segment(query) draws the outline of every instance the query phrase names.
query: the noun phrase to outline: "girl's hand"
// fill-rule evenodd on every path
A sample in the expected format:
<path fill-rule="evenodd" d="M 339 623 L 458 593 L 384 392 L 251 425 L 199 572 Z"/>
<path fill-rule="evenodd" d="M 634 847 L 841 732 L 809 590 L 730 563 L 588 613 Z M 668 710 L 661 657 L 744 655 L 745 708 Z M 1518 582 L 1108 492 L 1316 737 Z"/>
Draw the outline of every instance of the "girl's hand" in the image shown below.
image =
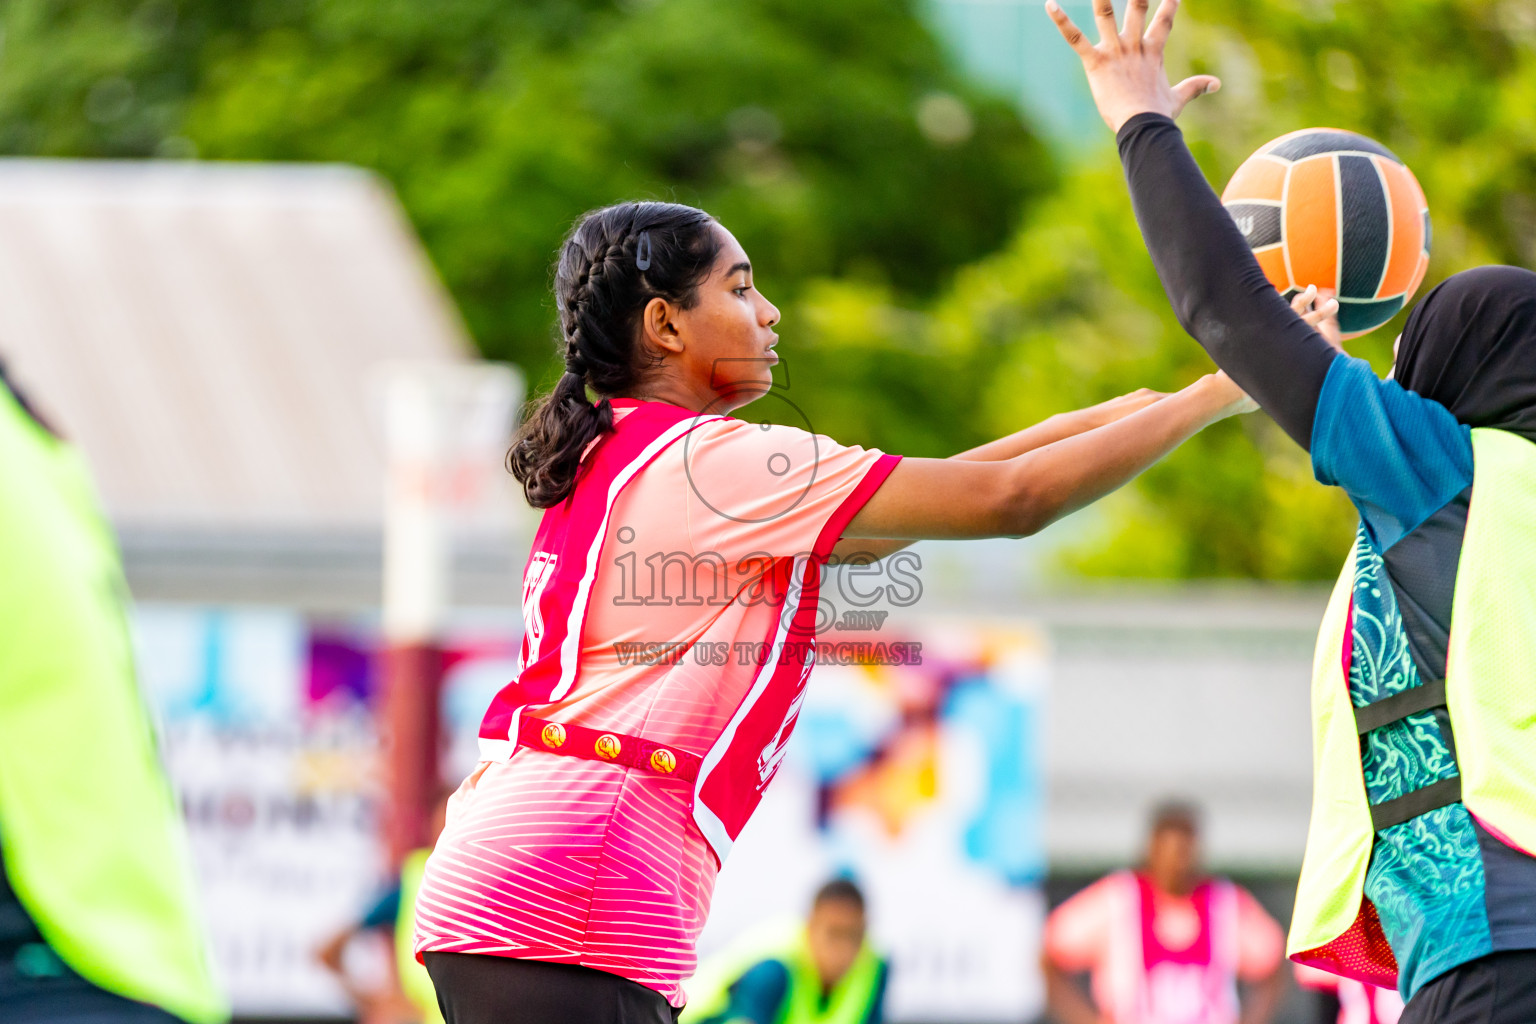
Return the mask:
<path fill-rule="evenodd" d="M 1094 0 L 1095 20 L 1101 41 L 1093 46 L 1054 0 L 1047 0 L 1046 10 L 1062 34 L 1082 60 L 1095 103 L 1110 128 L 1117 132 L 1127 120 L 1139 113 L 1156 112 L 1175 119 L 1192 98 L 1219 89 L 1219 79 L 1208 75 L 1196 75 L 1170 87 L 1163 62 L 1163 50 L 1180 0 L 1162 0 L 1150 27 L 1144 31 L 1149 0 L 1128 0 L 1123 29 L 1117 32 L 1112 0 Z"/>
<path fill-rule="evenodd" d="M 1167 393 L 1157 391 L 1143 387 L 1108 400 L 1099 407 L 1117 411 L 1128 408 L 1134 411 L 1161 399 L 1167 397 Z"/>
<path fill-rule="evenodd" d="M 1088 417 L 1089 424 L 1094 427 L 1104 425 L 1120 419 L 1167 397 L 1164 393 L 1145 388 L 1141 388 L 1116 397 L 1084 410 Z"/>
<path fill-rule="evenodd" d="M 1206 386 L 1210 388 L 1221 410 L 1217 418 L 1223 418 L 1234 415 L 1249 413 L 1257 410 L 1259 406 L 1223 371 L 1219 371 L 1202 379 Z"/>
<path fill-rule="evenodd" d="M 1310 284 L 1305 290 L 1297 294 L 1291 304 L 1292 309 L 1310 325 L 1334 348 L 1343 353 L 1342 336 L 1337 317 L 1340 307 L 1332 292 L 1323 293 Z"/>

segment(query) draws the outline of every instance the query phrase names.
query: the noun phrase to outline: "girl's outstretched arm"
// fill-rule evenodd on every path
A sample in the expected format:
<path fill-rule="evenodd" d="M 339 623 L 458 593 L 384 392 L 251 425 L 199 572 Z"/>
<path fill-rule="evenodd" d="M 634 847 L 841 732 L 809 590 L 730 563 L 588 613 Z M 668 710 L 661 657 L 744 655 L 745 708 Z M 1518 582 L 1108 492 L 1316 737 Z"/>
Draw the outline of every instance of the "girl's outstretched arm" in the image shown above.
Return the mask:
<path fill-rule="evenodd" d="M 1012 458 L 1048 444 L 1116 421 L 1140 410 L 1167 396 L 1163 393 L 1143 388 L 1095 405 L 1054 415 L 1038 423 L 996 440 L 954 455 L 952 459 L 972 461 L 999 461 Z"/>
<path fill-rule="evenodd" d="M 1147 389 L 1140 389 L 1093 406 L 1055 415 L 1039 423 L 992 442 L 952 456 L 951 460 L 980 461 L 1003 461 L 1117 421 L 1167 398 L 1167 394 Z M 848 536 L 834 547 L 832 565 L 850 562 L 867 564 L 912 544 L 912 539 L 870 538 Z M 1317 300 L 1315 290 L 1299 296 L 1292 307 L 1306 322 L 1324 333 L 1331 345 L 1339 344 L 1334 338 L 1337 301 Z"/>
<path fill-rule="evenodd" d="M 951 456 L 951 460 L 978 461 L 1004 461 L 1053 442 L 1114 422 L 1167 396 L 1162 393 L 1144 388 L 1092 406 L 1054 415 L 1036 424 L 999 439 Z M 840 541 L 831 552 L 831 565 L 849 562 L 868 564 L 910 545 L 913 539 L 851 537 Z"/>
<path fill-rule="evenodd" d="M 845 538 L 958 539 L 1030 535 L 1122 486 L 1210 423 L 1254 407 L 1225 374 L 1214 374 L 1108 424 L 1044 445 L 1003 461 L 904 458 L 844 530 Z"/>

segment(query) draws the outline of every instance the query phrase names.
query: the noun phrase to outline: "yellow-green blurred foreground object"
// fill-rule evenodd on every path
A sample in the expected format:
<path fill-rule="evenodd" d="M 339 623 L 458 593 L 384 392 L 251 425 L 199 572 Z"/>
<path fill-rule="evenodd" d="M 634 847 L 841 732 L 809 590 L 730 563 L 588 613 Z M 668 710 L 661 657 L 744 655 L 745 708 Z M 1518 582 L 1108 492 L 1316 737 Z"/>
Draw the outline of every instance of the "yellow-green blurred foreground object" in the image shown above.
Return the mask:
<path fill-rule="evenodd" d="M 55 953 L 87 980 L 113 993 L 160 1007 L 195 1024 L 223 1021 L 229 1014 L 207 964 L 205 940 L 194 908 L 193 881 L 181 826 L 136 683 L 126 615 L 126 587 L 114 541 L 97 505 L 84 462 L 73 448 L 36 423 L 6 386 L 0 388 L 0 621 L 0 834 L 5 866 L 15 893 Z"/>
<path fill-rule="evenodd" d="M 426 969 L 415 957 L 414 949 L 415 905 L 430 850 L 425 848 L 410 852 L 403 860 L 401 870 L 400 904 L 395 925 L 395 940 L 398 978 L 401 989 L 421 1013 L 423 1024 L 442 1024 L 443 1019 L 437 1000 L 434 986 Z"/>

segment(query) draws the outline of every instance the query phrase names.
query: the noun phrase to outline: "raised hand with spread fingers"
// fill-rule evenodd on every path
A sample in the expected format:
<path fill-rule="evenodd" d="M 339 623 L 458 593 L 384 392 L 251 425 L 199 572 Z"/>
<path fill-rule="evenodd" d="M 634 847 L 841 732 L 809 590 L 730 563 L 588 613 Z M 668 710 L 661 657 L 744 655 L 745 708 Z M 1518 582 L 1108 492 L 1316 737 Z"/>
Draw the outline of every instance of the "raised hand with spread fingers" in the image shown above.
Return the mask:
<path fill-rule="evenodd" d="M 1139 113 L 1159 113 L 1175 119 L 1190 99 L 1220 89 L 1220 81 L 1211 75 L 1195 75 L 1171 87 L 1164 66 L 1163 53 L 1180 0 L 1162 0 L 1149 27 L 1147 23 L 1149 0 L 1129 0 L 1122 28 L 1117 29 L 1112 0 L 1094 0 L 1094 18 L 1101 41 L 1093 45 L 1055 0 L 1048 0 L 1045 8 L 1067 42 L 1081 58 L 1097 108 L 1112 130 L 1118 131 L 1127 120 Z"/>

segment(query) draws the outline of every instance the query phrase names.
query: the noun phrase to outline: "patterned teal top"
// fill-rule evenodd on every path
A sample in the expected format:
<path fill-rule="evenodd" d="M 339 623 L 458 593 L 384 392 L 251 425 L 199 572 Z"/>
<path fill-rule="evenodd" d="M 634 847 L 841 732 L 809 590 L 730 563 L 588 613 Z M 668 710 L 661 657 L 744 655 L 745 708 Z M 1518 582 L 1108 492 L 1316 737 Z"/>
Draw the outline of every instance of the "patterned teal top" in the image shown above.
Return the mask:
<path fill-rule="evenodd" d="M 1478 839 L 1466 808 L 1457 802 L 1378 833 L 1365 885 L 1366 896 L 1373 902 L 1400 965 L 1399 988 L 1406 999 L 1426 981 L 1453 967 L 1493 951 L 1485 903 L 1485 877 Z M 1420 684 L 1393 588 L 1384 576 L 1384 560 L 1362 523 L 1356 542 L 1349 686 L 1352 702 L 1359 707 Z M 1455 761 L 1435 712 L 1428 710 L 1369 732 L 1361 753 L 1367 793 L 1373 805 L 1456 775 Z"/>

